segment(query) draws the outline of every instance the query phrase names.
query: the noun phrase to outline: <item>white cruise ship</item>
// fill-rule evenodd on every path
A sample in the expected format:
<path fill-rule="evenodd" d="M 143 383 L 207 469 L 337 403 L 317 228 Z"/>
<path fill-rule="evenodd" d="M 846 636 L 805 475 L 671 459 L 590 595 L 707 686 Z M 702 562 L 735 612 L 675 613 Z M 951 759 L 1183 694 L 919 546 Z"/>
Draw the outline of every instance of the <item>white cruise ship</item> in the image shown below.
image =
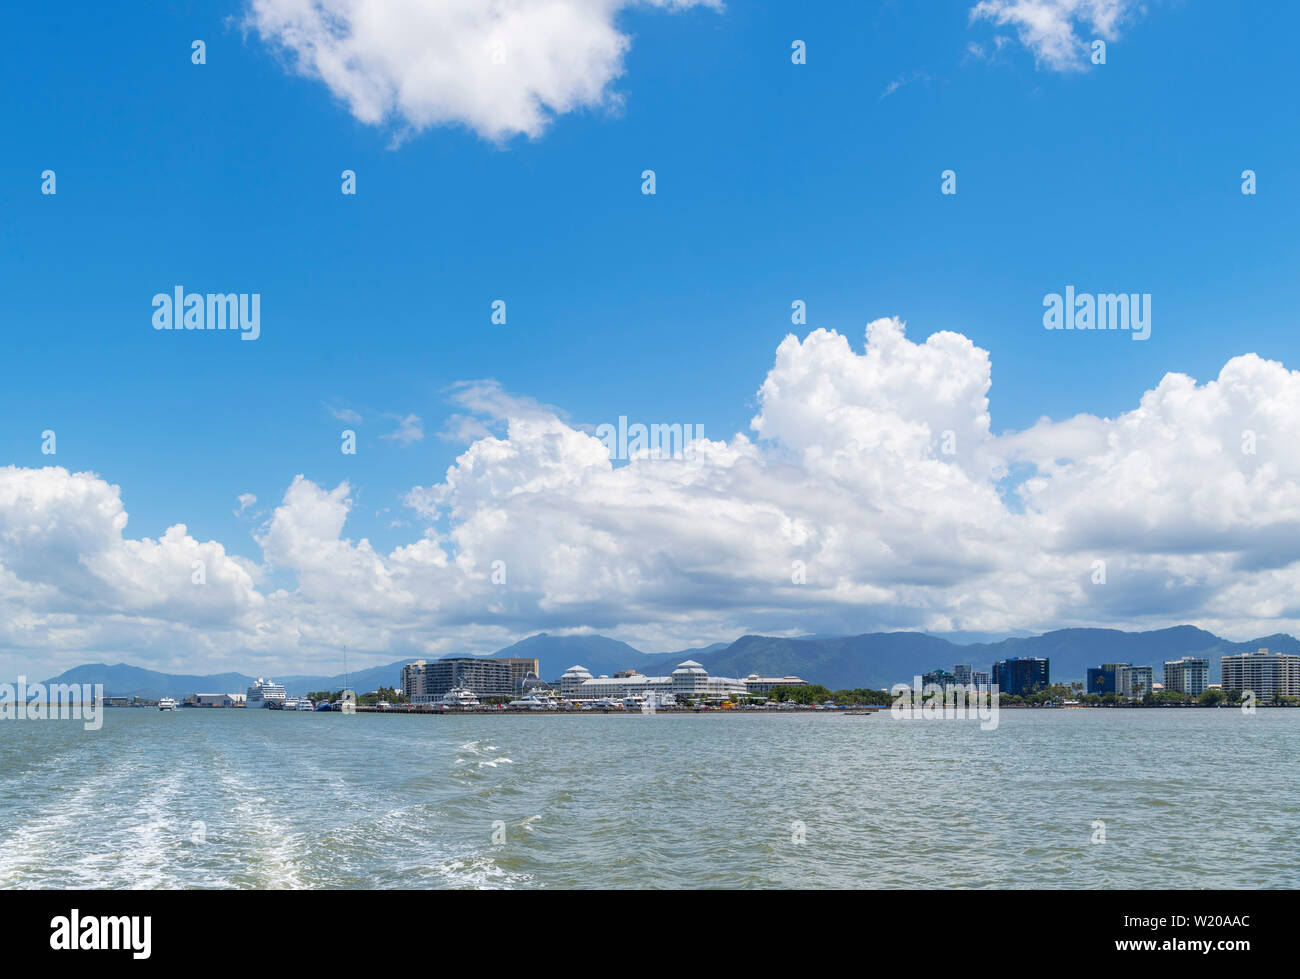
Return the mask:
<path fill-rule="evenodd" d="M 273 701 L 277 707 L 282 707 L 286 698 L 285 686 L 259 677 L 256 682 L 247 689 L 246 708 L 251 709 L 267 708 Z"/>

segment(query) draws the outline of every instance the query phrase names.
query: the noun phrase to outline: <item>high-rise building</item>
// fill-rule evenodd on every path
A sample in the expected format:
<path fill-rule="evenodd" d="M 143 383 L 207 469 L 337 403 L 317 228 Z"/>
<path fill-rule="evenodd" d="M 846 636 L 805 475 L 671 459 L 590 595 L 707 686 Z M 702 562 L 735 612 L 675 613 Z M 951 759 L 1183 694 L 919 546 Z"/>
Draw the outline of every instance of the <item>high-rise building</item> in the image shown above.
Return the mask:
<path fill-rule="evenodd" d="M 505 658 L 467 656 L 446 658 L 429 662 L 422 660 L 409 664 L 402 669 L 403 692 L 414 705 L 435 700 L 454 688 L 470 689 L 478 698 L 511 696 L 515 691 L 512 662 Z"/>
<path fill-rule="evenodd" d="M 403 666 L 401 673 L 401 681 L 402 691 L 409 701 L 414 702 L 415 695 L 425 695 L 424 681 L 426 660 L 418 660 Z"/>
<path fill-rule="evenodd" d="M 954 666 L 953 670 L 953 674 L 957 683 L 964 686 L 972 683 L 973 670 L 971 665 L 967 664 L 959 664 Z"/>
<path fill-rule="evenodd" d="M 1164 689 L 1193 696 L 1199 696 L 1208 688 L 1209 676 L 1209 664 L 1207 659 L 1185 656 L 1180 659 L 1164 662 Z"/>
<path fill-rule="evenodd" d="M 951 673 L 942 669 L 935 669 L 922 675 L 922 682 L 923 686 L 935 685 L 944 689 L 951 685 L 956 685 L 958 681 L 954 673 Z"/>
<path fill-rule="evenodd" d="M 1224 691 L 1252 691 L 1259 699 L 1269 699 L 1276 695 L 1291 696 L 1300 696 L 1300 655 L 1276 653 L 1261 648 L 1258 652 L 1230 655 L 1221 657 L 1221 686 Z"/>
<path fill-rule="evenodd" d="M 540 678 L 540 662 L 539 658 L 514 657 L 499 657 L 500 661 L 510 665 L 512 691 L 517 692 L 522 691 L 524 681 L 530 674 L 536 678 Z"/>
<path fill-rule="evenodd" d="M 1131 664 L 1123 663 L 1105 663 L 1099 668 L 1091 668 L 1087 670 L 1086 693 L 1091 694 L 1104 695 L 1112 693 L 1118 693 L 1117 674 L 1121 668 L 1126 668 Z"/>
<path fill-rule="evenodd" d="M 1120 696 L 1132 698 L 1141 698 L 1153 691 L 1153 668 L 1149 666 L 1119 665 L 1116 669 L 1115 677 L 1116 691 Z"/>
<path fill-rule="evenodd" d="M 995 663 L 993 667 L 993 681 L 998 687 L 1000 694 L 1017 695 L 1027 694 L 1050 685 L 1050 662 L 1049 658 L 1031 657 L 1014 657 Z"/>

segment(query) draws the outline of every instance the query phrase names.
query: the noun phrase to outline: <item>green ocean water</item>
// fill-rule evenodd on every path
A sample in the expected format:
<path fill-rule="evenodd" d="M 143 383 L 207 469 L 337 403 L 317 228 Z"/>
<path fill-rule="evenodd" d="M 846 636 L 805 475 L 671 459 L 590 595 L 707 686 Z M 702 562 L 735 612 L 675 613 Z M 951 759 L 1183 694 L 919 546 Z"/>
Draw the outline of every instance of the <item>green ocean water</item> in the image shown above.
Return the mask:
<path fill-rule="evenodd" d="M 977 721 L 929 721 L 832 714 L 493 716 L 348 715 L 257 711 L 108 709 L 102 731 L 85 731 L 77 721 L 0 721 L 0 887 L 270 888 L 623 887 L 1103 888 L 1300 887 L 1300 710 L 1003 710 L 996 731 L 982 731 Z"/>

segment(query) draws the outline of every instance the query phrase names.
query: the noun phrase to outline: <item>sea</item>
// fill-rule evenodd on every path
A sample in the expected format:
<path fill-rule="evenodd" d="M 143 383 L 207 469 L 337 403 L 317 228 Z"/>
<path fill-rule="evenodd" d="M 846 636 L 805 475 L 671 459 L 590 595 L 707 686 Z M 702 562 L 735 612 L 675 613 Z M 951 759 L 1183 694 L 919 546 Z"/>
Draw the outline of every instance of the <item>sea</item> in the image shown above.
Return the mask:
<path fill-rule="evenodd" d="M 355 714 L 194 709 L 108 709 L 97 732 L 76 721 L 0 720 L 0 888 L 1106 888 L 1300 888 L 1300 710 L 1174 709 L 1001 710 L 996 730 L 984 730 L 977 720 L 909 719 L 839 712 L 543 716 Z"/>

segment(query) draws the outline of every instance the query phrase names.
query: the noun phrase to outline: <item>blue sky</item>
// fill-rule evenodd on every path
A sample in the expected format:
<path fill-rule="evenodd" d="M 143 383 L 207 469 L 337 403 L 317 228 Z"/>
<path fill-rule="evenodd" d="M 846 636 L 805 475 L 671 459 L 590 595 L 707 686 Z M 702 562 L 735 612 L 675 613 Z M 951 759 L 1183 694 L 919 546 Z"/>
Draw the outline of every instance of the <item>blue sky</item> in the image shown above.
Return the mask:
<path fill-rule="evenodd" d="M 0 464 L 92 472 L 120 489 L 129 538 L 158 538 L 174 524 L 253 563 L 265 558 L 255 537 L 298 474 L 326 489 L 349 483 L 348 537 L 386 553 L 448 523 L 403 505 L 408 490 L 438 483 L 468 444 L 438 435 L 461 409 L 447 399 L 456 383 L 491 378 L 510 396 L 552 406 L 576 429 L 618 419 L 692 423 L 718 441 L 747 432 L 778 345 L 788 333 L 835 329 L 861 353 L 865 324 L 884 316 L 905 320 L 910 342 L 950 329 L 989 353 L 991 434 L 1028 429 L 1040 418 L 1119 417 L 1173 370 L 1207 382 L 1241 353 L 1295 365 L 1296 71 L 1292 46 L 1300 15 L 1290 4 L 1234 12 L 1196 1 L 1124 5 L 1102 65 L 1070 70 L 1048 64 L 1012 23 L 973 18 L 967 2 L 779 4 L 620 8 L 613 22 L 629 44 L 598 105 L 553 114 L 538 134 L 491 138 L 464 121 L 422 126 L 397 113 L 373 125 L 261 33 L 239 1 L 129 6 L 121 10 L 13 9 L 3 45 L 0 296 L 7 340 L 0 394 Z M 151 296 L 180 284 L 192 290 L 262 294 L 261 338 L 159 333 L 150 328 Z M 1152 294 L 1152 338 L 1045 332 L 1041 298 L 1065 288 Z M 297 576 L 280 562 L 258 587 L 294 589 Z M 408 415 L 418 415 L 421 441 L 385 440 Z M 358 431 L 358 454 L 341 455 L 339 432 Z M 684 624 L 674 638 L 713 640 L 710 630 Z M 958 194 L 939 194 L 942 170 L 957 171 Z M 791 326 L 792 300 L 807 302 L 808 326 Z M 357 196 L 340 194 L 341 170 L 357 172 Z M 1240 173 L 1257 171 L 1259 194 L 1242 195 Z M 57 171 L 57 195 L 39 193 L 44 169 Z M 792 40 L 807 42 L 807 65 L 791 65 Z M 656 170 L 657 194 L 640 193 L 642 169 Z M 508 302 L 508 323 L 490 323 L 493 300 Z M 43 430 L 57 432 L 57 456 L 41 454 Z M 934 628 L 936 622 L 899 614 L 893 625 Z M 193 39 L 206 41 L 206 65 L 190 63 Z M 1074 22 L 1082 41 L 1096 33 L 1085 18 Z M 615 628 L 572 615 L 572 627 Z M 739 615 L 735 627 L 773 622 Z M 241 493 L 259 501 L 237 513 Z"/>

